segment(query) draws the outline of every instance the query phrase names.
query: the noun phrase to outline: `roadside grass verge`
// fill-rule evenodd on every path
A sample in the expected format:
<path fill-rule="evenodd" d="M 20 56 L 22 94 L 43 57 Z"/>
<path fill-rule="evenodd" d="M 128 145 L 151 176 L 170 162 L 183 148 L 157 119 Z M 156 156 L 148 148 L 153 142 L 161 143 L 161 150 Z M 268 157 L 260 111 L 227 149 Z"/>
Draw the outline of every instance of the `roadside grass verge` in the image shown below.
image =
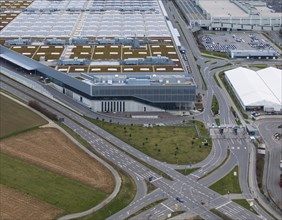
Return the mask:
<path fill-rule="evenodd" d="M 213 67 L 211 70 L 211 71 L 217 69 L 229 66 L 233 65 L 230 63 L 228 63 L 222 66 Z"/>
<path fill-rule="evenodd" d="M 222 195 L 225 195 L 229 193 L 241 193 L 241 191 L 239 183 L 239 179 L 238 166 L 235 166 L 231 172 L 221 179 L 209 187 L 211 189 L 217 192 Z M 236 174 L 238 175 L 234 176 L 234 172 L 238 173 Z"/>
<path fill-rule="evenodd" d="M 182 214 L 186 212 L 184 211 L 175 211 L 171 213 L 171 217 L 170 218 L 166 218 L 166 219 L 170 219 L 174 217 Z M 200 219 L 191 219 L 194 220 L 202 220 Z"/>
<path fill-rule="evenodd" d="M 227 59 L 228 57 L 227 53 L 216 52 L 214 51 L 210 51 L 202 49 L 200 51 L 203 57 L 203 55 L 208 56 L 208 58 L 212 58 L 216 57 L 218 59 Z"/>
<path fill-rule="evenodd" d="M 186 220 L 205 220 L 203 218 L 198 215 L 195 216 L 188 219 Z"/>
<path fill-rule="evenodd" d="M 224 220 L 233 220 L 233 219 L 223 213 L 218 210 L 214 208 L 215 209 L 211 209 L 210 211 L 218 216 Z"/>
<path fill-rule="evenodd" d="M 183 169 L 179 170 L 181 169 L 177 169 L 175 170 L 182 174 L 185 175 L 189 175 L 194 172 L 198 170 L 200 168 L 186 168 L 188 169 Z"/>
<path fill-rule="evenodd" d="M 134 198 L 134 197 L 136 193 L 136 186 L 133 179 L 127 174 L 123 171 L 122 170 L 118 170 L 122 180 L 122 184 L 119 192 L 115 198 L 110 202 L 102 208 L 95 212 L 87 216 L 77 219 L 83 220 L 104 219 L 105 219 L 116 213 L 124 208 L 129 205 Z"/>
<path fill-rule="evenodd" d="M 47 124 L 47 121 L 38 115 L 27 108 L 4 96 L 5 95 L 0 95 L 0 101 L 1 105 L 0 112 L 0 137 L 1 139 L 7 137 L 18 134 L 22 132 L 23 132 L 35 129 L 42 125 Z"/>
<path fill-rule="evenodd" d="M 256 199 L 254 199 L 259 206 L 261 208 L 273 218 L 273 219 L 278 220 L 280 219 L 278 219 L 271 214 L 263 205 L 261 205 L 259 201 L 255 198 Z"/>
<path fill-rule="evenodd" d="M 211 110 L 214 116 L 215 115 L 219 114 L 219 104 L 217 99 L 215 95 L 213 95 L 212 99 L 212 103 Z"/>
<path fill-rule="evenodd" d="M 222 88 L 220 84 L 216 75 L 215 73 L 213 76 L 213 77 L 215 81 L 218 86 L 218 87 Z"/>
<path fill-rule="evenodd" d="M 185 124 L 188 126 L 163 126 L 145 127 L 137 125 L 120 125 L 101 121 L 94 119 L 88 119 L 88 120 L 125 142 L 149 156 L 158 160 L 172 164 L 181 164 L 196 163 L 201 161 L 207 157 L 211 149 L 211 140 L 208 140 L 208 146 L 202 146 L 202 142 L 206 139 L 199 137 L 197 130 L 205 135 L 205 138 L 208 138 L 208 131 L 201 122 L 189 123 Z M 129 154 L 132 158 L 136 159 L 141 163 L 146 163 L 139 158 L 135 158 L 133 155 Z M 155 170 L 151 166 L 147 164 L 149 168 Z"/>
<path fill-rule="evenodd" d="M 80 218 L 81 219 L 105 219 L 129 205 L 132 200 L 133 200 L 136 193 L 136 186 L 134 180 L 126 173 L 117 167 L 117 166 L 94 150 L 90 144 L 78 135 L 65 125 L 61 123 L 57 123 L 82 145 L 92 152 L 97 155 L 116 169 L 120 176 L 122 180 L 121 187 L 119 192 L 115 198 L 109 203 L 105 206 L 94 213 L 84 217 Z"/>
<path fill-rule="evenodd" d="M 209 58 L 219 60 L 223 60 L 225 59 L 218 56 L 211 55 L 204 53 L 206 52 L 201 52 L 201 56 L 207 58 Z"/>
<path fill-rule="evenodd" d="M 201 77 L 202 81 L 202 85 L 204 90 L 207 90 L 207 86 L 201 71 L 201 69 L 200 65 L 197 64 L 197 67 Z"/>
<path fill-rule="evenodd" d="M 262 69 L 267 67 L 269 65 L 265 64 L 251 64 L 247 65 L 251 68 L 254 67 L 255 68 Z"/>
<path fill-rule="evenodd" d="M 226 162 L 230 155 L 230 149 L 227 149 L 227 154 L 225 158 L 220 164 L 210 171 L 203 176 L 198 179 L 199 180 L 204 178 L 212 173 L 220 167 Z"/>
<path fill-rule="evenodd" d="M 267 32 L 263 32 L 262 34 L 270 41 L 277 47 L 281 50 L 282 50 L 282 47 L 277 44 L 269 35 Z"/>
<path fill-rule="evenodd" d="M 257 215 L 259 214 L 250 206 L 250 205 L 246 199 L 237 199 L 235 200 L 231 200 L 234 202 L 238 204 L 244 208 L 252 212 Z"/>
<path fill-rule="evenodd" d="M 79 182 L 62 176 L 23 161 L 4 154 L 0 154 L 1 162 L 1 178 L 0 183 L 21 192 L 29 195 L 53 205 L 64 210 L 67 213 L 72 213 L 86 210 L 98 204 L 105 199 L 109 195 L 99 190 L 98 190 L 93 187 L 83 184 Z"/>
<path fill-rule="evenodd" d="M 131 215 L 124 219 L 124 220 L 128 220 L 142 213 L 143 212 L 144 212 L 150 209 L 166 200 L 168 199 L 160 199 L 162 200 L 158 200 L 144 207 Z"/>
<path fill-rule="evenodd" d="M 156 189 L 157 189 L 157 187 L 147 180 L 145 178 L 145 182 L 147 187 L 147 194 L 148 194 Z"/>
<path fill-rule="evenodd" d="M 240 104 L 234 93 L 230 87 L 228 83 L 225 78 L 225 74 L 224 71 L 222 71 L 219 73 L 219 77 L 225 87 L 225 88 L 227 91 L 233 102 L 242 115 L 244 119 L 248 119 L 248 115 L 245 113 Z"/>
<path fill-rule="evenodd" d="M 256 159 L 256 174 L 257 182 L 259 189 L 262 194 L 264 194 L 263 187 L 263 180 L 264 166 L 265 162 L 264 164 L 264 156 L 260 154 L 257 154 Z"/>

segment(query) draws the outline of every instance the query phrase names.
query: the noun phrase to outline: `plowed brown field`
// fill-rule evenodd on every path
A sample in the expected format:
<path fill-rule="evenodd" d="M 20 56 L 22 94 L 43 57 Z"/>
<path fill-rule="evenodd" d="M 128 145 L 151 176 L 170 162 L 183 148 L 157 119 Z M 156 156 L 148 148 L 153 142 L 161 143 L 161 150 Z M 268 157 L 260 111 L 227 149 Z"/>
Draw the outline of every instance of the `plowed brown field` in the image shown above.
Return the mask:
<path fill-rule="evenodd" d="M 1 140 L 0 148 L 1 152 L 11 155 L 45 168 L 49 170 L 63 175 L 77 180 L 100 189 L 108 193 L 112 192 L 114 185 L 114 181 L 110 171 L 98 162 L 93 159 L 81 150 L 62 133 L 58 130 L 53 128 L 42 128 L 29 132 L 25 133 L 2 140 Z"/>
<path fill-rule="evenodd" d="M 2 185 L 0 185 L 0 201 L 1 205 L 0 220 L 34 220 L 32 219 L 48 220 L 53 219 L 64 212 L 64 210 L 55 207 L 51 205 L 41 201 L 33 197 L 20 193 L 15 190 Z"/>

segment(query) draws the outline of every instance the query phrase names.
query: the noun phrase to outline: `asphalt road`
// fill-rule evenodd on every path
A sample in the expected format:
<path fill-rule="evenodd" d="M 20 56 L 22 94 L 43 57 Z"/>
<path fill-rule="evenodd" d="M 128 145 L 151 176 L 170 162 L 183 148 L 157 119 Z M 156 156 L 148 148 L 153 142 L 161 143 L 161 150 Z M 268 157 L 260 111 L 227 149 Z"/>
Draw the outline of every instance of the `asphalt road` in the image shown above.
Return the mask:
<path fill-rule="evenodd" d="M 113 215 L 108 219 L 123 219 L 154 201 L 158 200 L 162 198 L 167 198 L 167 200 L 147 211 L 140 214 L 138 217 L 143 218 L 143 217 L 155 219 L 166 216 L 171 212 L 182 210 L 191 213 L 197 214 L 206 219 L 221 219 L 209 211 L 211 208 L 215 208 L 234 219 L 253 219 L 273 219 L 255 203 L 255 209 L 261 215 L 259 217 L 226 198 L 209 189 L 208 186 L 224 176 L 237 164 L 239 165 L 239 179 L 242 192 L 247 199 L 252 199 L 256 196 L 254 192 L 250 192 L 248 184 L 248 177 L 255 174 L 249 172 L 249 159 L 250 149 L 248 141 L 244 138 L 240 139 L 228 136 L 224 139 L 220 138 L 213 139 L 213 148 L 211 153 L 205 160 L 200 163 L 191 166 L 201 168 L 190 175 L 184 176 L 173 169 L 178 168 L 187 168 L 187 165 L 183 166 L 172 165 L 160 162 L 153 159 L 125 143 L 76 114 L 67 108 L 13 81 L 1 76 L 1 80 L 6 82 L 0 84 L 2 88 L 27 101 L 32 99 L 31 95 L 42 101 L 42 105 L 59 116 L 65 118 L 65 124 L 89 143 L 90 143 L 93 149 L 132 176 L 137 186 L 137 193 L 132 203 L 128 207 Z M 222 124 L 234 125 L 234 118 L 230 113 L 229 108 L 233 105 L 232 101 L 224 89 L 218 87 L 213 78 L 213 74 L 231 67 L 225 67 L 212 70 L 212 68 L 221 66 L 231 61 L 208 59 L 212 60 L 214 64 L 210 64 L 206 59 L 200 56 L 200 52 L 188 27 L 180 17 L 174 6 L 170 2 L 166 2 L 165 6 L 173 24 L 177 27 L 175 20 L 181 25 L 184 32 L 180 31 L 182 45 L 187 48 L 187 55 L 191 69 L 197 85 L 197 92 L 204 94 L 204 102 L 205 108 L 204 112 L 197 115 L 182 117 L 172 117 L 154 120 L 148 119 L 143 119 L 121 118 L 93 112 L 60 93 L 49 87 L 45 86 L 55 97 L 83 114 L 90 117 L 94 118 L 98 117 L 114 123 L 127 124 L 148 124 L 163 123 L 167 125 L 178 124 L 193 117 L 208 124 L 214 123 L 214 118 L 210 111 L 212 95 L 216 95 L 220 106 L 220 120 Z M 167 180 L 132 158 L 131 155 L 166 173 L 174 179 L 172 181 Z M 210 171 L 222 162 L 226 156 L 228 146 L 231 152 L 231 155 L 224 165 L 212 174 L 198 181 L 198 179 Z M 150 177 L 154 177 L 152 183 L 159 189 L 147 195 L 144 180 Z M 197 64 L 200 66 L 200 70 L 207 85 L 208 91 L 202 90 L 202 86 L 200 74 Z M 184 200 L 184 203 L 178 203 L 175 199 L 177 195 Z M 15 88 L 8 85 L 9 84 L 15 86 Z M 25 91 L 28 95 L 24 94 Z"/>
<path fill-rule="evenodd" d="M 185 211 L 196 213 L 205 218 L 211 219 L 213 214 L 208 210 L 213 207 L 224 212 L 234 218 L 239 215 L 246 219 L 259 219 L 257 216 L 209 189 L 196 181 L 195 177 L 191 176 L 185 177 L 165 164 L 155 160 L 138 151 L 120 140 L 104 131 L 70 110 L 39 94 L 12 81 L 7 80 L 5 77 L 1 76 L 1 81 L 8 81 L 16 88 L 13 88 L 6 84 L 1 82 L 1 88 L 7 90 L 11 93 L 27 101 L 31 99 L 22 92 L 30 94 L 43 102 L 42 105 L 59 116 L 65 118 L 64 123 L 75 132 L 88 142 L 89 142 L 94 149 L 106 158 L 110 160 L 133 177 L 137 186 L 137 194 L 134 200 L 139 209 L 147 205 L 151 200 L 147 200 L 146 191 L 143 180 L 153 176 L 154 180 L 153 184 L 159 188 L 162 195 L 175 202 L 176 195 L 181 196 L 185 202 L 182 205 Z M 173 178 L 173 181 L 167 180 L 155 173 L 119 149 L 124 150 L 129 153 L 151 165 L 165 172 Z M 131 209 L 127 210 L 125 209 L 113 215 L 110 219 L 122 219 L 131 214 Z M 199 204 L 199 198 L 201 201 Z"/>
<path fill-rule="evenodd" d="M 267 189 L 269 195 L 281 210 L 282 208 L 282 190 L 279 185 L 280 177 L 282 171 L 279 167 L 280 160 L 282 157 L 282 147 L 281 140 L 275 139 L 273 135 L 278 132 L 278 133 L 282 133 L 282 128 L 277 127 L 282 124 L 282 119 L 263 119 L 255 122 L 256 125 L 258 126 L 260 134 L 263 138 L 266 144 L 266 149 L 265 172 L 266 176 L 265 181 L 265 185 Z"/>

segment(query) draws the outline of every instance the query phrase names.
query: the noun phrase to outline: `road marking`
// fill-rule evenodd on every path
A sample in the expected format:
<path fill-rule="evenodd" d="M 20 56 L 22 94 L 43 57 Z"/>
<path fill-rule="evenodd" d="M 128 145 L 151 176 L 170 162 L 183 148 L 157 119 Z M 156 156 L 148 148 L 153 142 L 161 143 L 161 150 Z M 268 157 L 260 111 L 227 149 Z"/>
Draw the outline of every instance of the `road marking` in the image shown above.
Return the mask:
<path fill-rule="evenodd" d="M 232 202 L 233 201 L 230 201 L 226 203 L 222 205 L 221 205 L 215 209 L 218 209 Z"/>
<path fill-rule="evenodd" d="M 143 179 L 143 177 L 137 173 L 135 171 L 134 173 L 135 175 L 139 177 L 141 178 L 139 179 Z"/>
<path fill-rule="evenodd" d="M 194 176 L 198 178 L 200 177 L 194 174 L 190 174 L 192 176 Z"/>
<path fill-rule="evenodd" d="M 241 147 L 237 147 L 238 151 L 240 148 Z"/>
<path fill-rule="evenodd" d="M 151 183 L 161 179 L 164 177 L 159 177 L 159 178 L 152 180 Z"/>
<path fill-rule="evenodd" d="M 173 212 L 174 210 L 162 203 L 161 204 L 171 211 Z"/>

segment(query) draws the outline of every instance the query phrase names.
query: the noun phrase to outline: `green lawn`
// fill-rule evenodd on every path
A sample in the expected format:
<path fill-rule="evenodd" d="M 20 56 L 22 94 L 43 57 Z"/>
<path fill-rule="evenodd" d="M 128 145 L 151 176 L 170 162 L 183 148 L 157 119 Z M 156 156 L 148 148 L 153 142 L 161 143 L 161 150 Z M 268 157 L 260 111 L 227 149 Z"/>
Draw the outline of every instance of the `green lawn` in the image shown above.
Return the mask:
<path fill-rule="evenodd" d="M 239 179 L 238 166 L 235 166 L 233 170 L 228 174 L 224 177 L 209 187 L 210 188 L 215 191 L 221 194 L 221 195 L 225 195 L 229 193 L 241 193 L 241 191 L 239 183 Z M 235 177 L 232 173 L 237 172 L 237 174 Z"/>
<path fill-rule="evenodd" d="M 39 199 L 60 208 L 64 209 L 66 213 L 72 213 L 86 210 L 98 204 L 108 196 L 108 194 L 89 186 L 43 169 L 25 162 L 3 154 L 0 154 L 1 172 L 0 184 L 2 184 Z"/>
<path fill-rule="evenodd" d="M 89 119 L 94 123 L 110 133 L 144 153 L 158 160 L 174 164 L 181 164 L 196 163 L 201 161 L 207 157 L 211 149 L 211 142 L 208 138 L 208 146 L 202 146 L 202 143 L 207 139 L 199 138 L 196 130 L 193 126 L 197 126 L 200 134 L 206 137 L 208 132 L 201 122 L 188 122 L 186 126 L 162 126 L 148 127 L 129 125 L 120 125 Z"/>
<path fill-rule="evenodd" d="M 0 138 L 6 137 L 24 131 L 34 128 L 47 123 L 47 121 L 28 109 L 12 100 L 2 95 L 0 95 Z"/>

